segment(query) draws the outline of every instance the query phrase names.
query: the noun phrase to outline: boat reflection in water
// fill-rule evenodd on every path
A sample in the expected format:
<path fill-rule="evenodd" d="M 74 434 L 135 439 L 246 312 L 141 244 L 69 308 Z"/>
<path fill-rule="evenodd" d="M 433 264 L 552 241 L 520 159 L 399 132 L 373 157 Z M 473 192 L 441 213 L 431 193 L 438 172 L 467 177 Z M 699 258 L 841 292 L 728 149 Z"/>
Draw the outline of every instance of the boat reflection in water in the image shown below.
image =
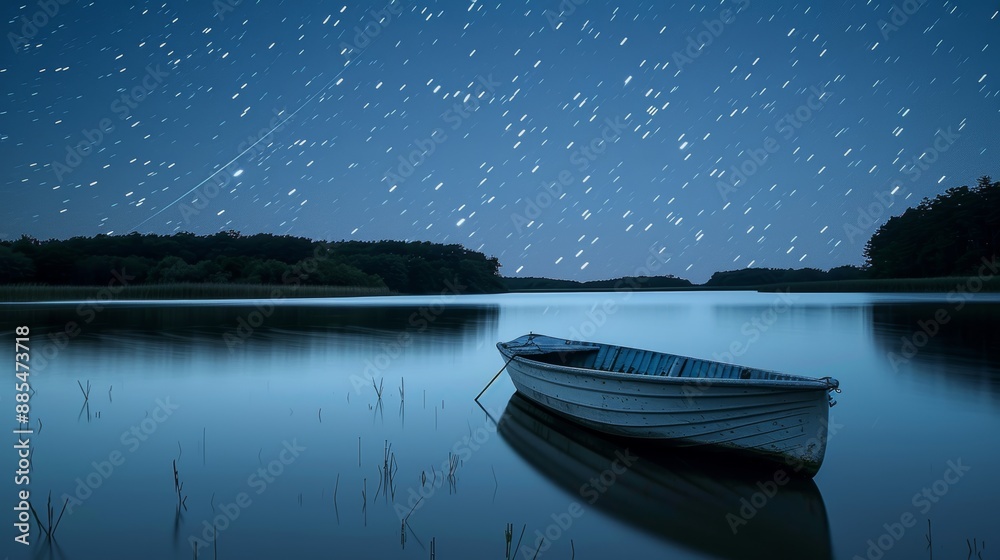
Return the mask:
<path fill-rule="evenodd" d="M 755 463 L 744 464 L 742 456 L 729 453 L 708 453 L 653 445 L 643 441 L 618 439 L 584 428 L 514 393 L 499 422 L 498 430 L 504 440 L 525 460 L 559 486 L 578 496 L 582 507 L 591 505 L 625 522 L 680 545 L 720 558 L 832 558 L 828 520 L 821 495 L 813 480 L 790 476 L 779 467 Z M 623 456 L 638 458 L 600 494 L 589 482 L 614 464 L 621 470 Z"/>

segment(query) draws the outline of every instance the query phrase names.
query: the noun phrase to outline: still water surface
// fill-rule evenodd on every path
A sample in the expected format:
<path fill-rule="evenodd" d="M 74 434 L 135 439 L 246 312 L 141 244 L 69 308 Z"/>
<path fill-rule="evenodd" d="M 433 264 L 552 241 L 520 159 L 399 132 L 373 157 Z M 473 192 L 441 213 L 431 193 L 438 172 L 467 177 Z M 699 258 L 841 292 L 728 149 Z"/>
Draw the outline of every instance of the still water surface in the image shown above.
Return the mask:
<path fill-rule="evenodd" d="M 59 527 L 57 544 L 25 547 L 13 543 L 11 506 L 3 551 L 12 558 L 193 558 L 192 541 L 205 543 L 198 557 L 238 558 L 429 558 L 432 545 L 438 559 L 505 558 L 505 524 L 511 523 L 518 558 L 585 558 L 926 558 L 927 520 L 931 518 L 935 558 L 966 558 L 968 539 L 996 541 L 1000 498 L 1000 300 L 984 295 L 962 305 L 938 295 L 700 293 L 512 294 L 491 296 L 370 298 L 282 301 L 275 307 L 255 302 L 116 303 L 99 310 L 74 304 L 2 304 L 4 344 L 12 347 L 14 326 L 32 327 L 32 426 L 33 468 L 30 487 L 34 506 L 45 518 L 43 497 L 51 490 L 57 516 L 66 496 L 73 499 Z M 813 481 L 787 481 L 778 473 L 751 469 L 730 455 L 678 453 L 612 441 L 552 416 L 516 395 L 503 375 L 476 404 L 472 399 L 503 364 L 494 345 L 531 331 L 726 360 L 803 375 L 838 377 L 843 391 L 831 413 L 831 436 L 825 464 Z M 172 462 L 176 463 L 186 507 L 178 510 Z M 71 320 L 81 327 L 75 337 L 54 338 Z M 6 476 L 6 504 L 16 496 L 13 480 Z M 5 445 L 9 471 L 16 467 L 16 454 Z M 385 464 L 394 475 L 385 493 Z M 87 402 L 76 382 L 92 388 Z"/>

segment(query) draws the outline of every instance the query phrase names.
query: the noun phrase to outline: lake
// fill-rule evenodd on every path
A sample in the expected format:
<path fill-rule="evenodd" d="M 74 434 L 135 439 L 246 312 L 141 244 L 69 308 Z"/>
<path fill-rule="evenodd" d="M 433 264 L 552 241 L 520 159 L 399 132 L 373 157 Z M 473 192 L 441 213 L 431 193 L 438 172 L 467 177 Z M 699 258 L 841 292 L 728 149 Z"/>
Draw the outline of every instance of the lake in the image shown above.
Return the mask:
<path fill-rule="evenodd" d="M 193 558 L 196 544 L 200 558 L 222 558 L 506 558 L 505 531 L 510 523 L 512 558 L 571 558 L 921 558 L 927 557 L 928 519 L 936 558 L 966 558 L 971 539 L 997 546 L 1000 457 L 1000 298 L 989 295 L 784 294 L 741 292 L 519 294 L 265 301 L 3 304 L 3 345 L 13 354 L 16 325 L 30 327 L 31 504 L 46 521 L 46 496 L 51 492 L 54 518 L 70 498 L 53 544 L 45 544 L 32 519 L 31 546 L 17 545 L 9 528 L 3 552 L 12 558 Z M 494 345 L 531 331 L 729 361 L 772 370 L 841 380 L 825 464 L 813 480 L 774 481 L 773 473 L 748 468 L 728 453 L 652 452 L 642 446 L 629 448 L 577 427 L 523 400 L 504 375 L 475 403 L 474 398 L 504 364 Z M 17 485 L 7 476 L 7 523 L 16 522 Z M 9 473 L 17 469 L 17 436 L 11 434 L 4 461 Z"/>

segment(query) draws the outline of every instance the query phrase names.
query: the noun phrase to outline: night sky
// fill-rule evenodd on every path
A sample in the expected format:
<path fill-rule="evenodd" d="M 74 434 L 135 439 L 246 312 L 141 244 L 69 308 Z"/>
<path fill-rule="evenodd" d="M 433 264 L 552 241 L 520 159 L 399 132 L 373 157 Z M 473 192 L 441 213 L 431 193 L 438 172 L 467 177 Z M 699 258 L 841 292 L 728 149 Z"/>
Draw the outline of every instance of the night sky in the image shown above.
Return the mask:
<path fill-rule="evenodd" d="M 119 1 L 7 2 L 1 9 L 6 40 L 0 51 L 0 235 L 56 238 L 103 233 L 264 232 L 333 240 L 407 239 L 459 244 L 500 258 L 503 275 L 596 279 L 637 273 L 652 250 L 666 263 L 655 272 L 703 281 L 715 271 L 751 267 L 824 267 L 861 263 L 864 243 L 885 218 L 950 187 L 973 183 L 982 174 L 1000 176 L 1000 43 L 1000 5 L 995 1 L 843 1 L 603 2 L 599 0 L 354 3 L 261 0 L 140 3 L 126 10 Z M 859 217 L 859 208 L 870 208 L 874 223 Z"/>

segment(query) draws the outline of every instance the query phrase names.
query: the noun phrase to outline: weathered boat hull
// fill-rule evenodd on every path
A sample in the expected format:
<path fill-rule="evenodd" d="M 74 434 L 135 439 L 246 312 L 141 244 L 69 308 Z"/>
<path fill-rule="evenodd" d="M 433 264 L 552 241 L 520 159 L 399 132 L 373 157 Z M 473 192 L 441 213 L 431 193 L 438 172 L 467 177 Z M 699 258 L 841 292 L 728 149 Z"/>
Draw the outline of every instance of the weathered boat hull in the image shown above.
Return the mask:
<path fill-rule="evenodd" d="M 635 349 L 531 335 L 497 346 L 508 360 L 507 371 L 517 390 L 529 399 L 593 429 L 618 436 L 666 440 L 678 445 L 711 445 L 741 450 L 784 463 L 790 471 L 807 476 L 815 475 L 823 462 L 828 434 L 829 391 L 837 387 L 836 380 L 820 380 Z M 720 377 L 699 377 L 699 372 L 710 372 L 714 369 Z M 600 361 L 610 359 L 610 367 Z M 625 356 L 620 366 L 615 362 Z"/>

